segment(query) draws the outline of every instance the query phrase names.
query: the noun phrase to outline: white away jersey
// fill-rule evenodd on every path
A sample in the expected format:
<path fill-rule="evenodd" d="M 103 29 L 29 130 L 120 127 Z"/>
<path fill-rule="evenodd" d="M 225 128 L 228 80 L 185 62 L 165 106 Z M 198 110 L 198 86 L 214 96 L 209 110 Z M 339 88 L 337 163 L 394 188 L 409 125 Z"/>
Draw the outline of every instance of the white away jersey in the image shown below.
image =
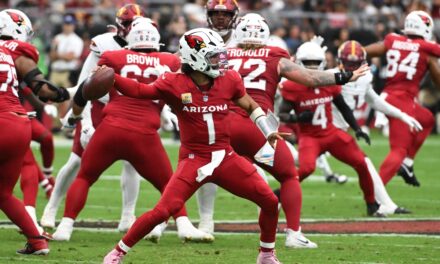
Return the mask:
<path fill-rule="evenodd" d="M 114 50 L 118 50 L 122 48 L 116 41 L 113 37 L 117 34 L 116 33 L 112 33 L 111 32 L 107 33 L 101 34 L 93 38 L 90 47 L 91 50 L 99 57 L 106 51 Z"/>
<path fill-rule="evenodd" d="M 359 79 L 354 82 L 350 82 L 342 86 L 342 91 L 341 93 L 345 101 L 352 111 L 357 108 L 362 106 L 365 102 L 365 97 L 368 90 L 372 88 L 372 84 L 373 76 L 371 72 L 367 72 L 365 76 L 360 77 Z M 338 109 L 333 105 L 332 107 L 333 121 L 334 125 L 338 128 L 346 130 L 350 127 L 345 121 Z M 331 72 L 337 72 L 338 70 L 332 68 Z"/>

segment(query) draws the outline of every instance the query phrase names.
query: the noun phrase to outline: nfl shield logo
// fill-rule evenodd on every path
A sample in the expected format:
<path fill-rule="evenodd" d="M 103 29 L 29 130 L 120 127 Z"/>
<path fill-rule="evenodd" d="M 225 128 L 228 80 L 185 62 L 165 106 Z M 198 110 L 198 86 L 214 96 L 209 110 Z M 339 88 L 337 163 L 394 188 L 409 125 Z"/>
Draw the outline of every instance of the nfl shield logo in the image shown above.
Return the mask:
<path fill-rule="evenodd" d="M 182 103 L 185 104 L 191 104 L 192 102 L 192 97 L 191 93 L 185 93 L 181 94 Z"/>
<path fill-rule="evenodd" d="M 203 101 L 206 102 L 208 101 L 208 95 L 203 95 Z"/>

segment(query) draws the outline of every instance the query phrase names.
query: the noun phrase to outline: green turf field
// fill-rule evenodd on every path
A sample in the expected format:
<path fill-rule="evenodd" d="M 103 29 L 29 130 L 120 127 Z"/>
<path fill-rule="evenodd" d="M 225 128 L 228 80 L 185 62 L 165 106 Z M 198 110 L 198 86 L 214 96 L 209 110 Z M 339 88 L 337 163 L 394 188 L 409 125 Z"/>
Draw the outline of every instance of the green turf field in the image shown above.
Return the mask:
<path fill-rule="evenodd" d="M 354 236 L 310 236 L 312 240 L 318 243 L 319 250 L 287 250 L 283 249 L 284 236 L 279 236 L 279 259 L 285 263 L 438 263 L 440 258 L 440 239 L 436 237 L 407 237 L 397 236 L 393 237 L 373 236 L 364 237 Z M 256 256 L 258 237 L 254 235 L 220 235 L 213 245 L 181 245 L 175 234 L 169 233 L 159 245 L 153 245 L 143 241 L 127 258 L 127 263 L 253 263 Z M 334 171 L 352 176 L 346 185 L 329 184 L 315 179 L 307 180 L 303 183 L 303 219 L 354 219 L 366 217 L 366 210 L 354 171 L 343 164 L 331 159 Z M 439 178 L 440 136 L 431 136 L 425 144 L 416 160 L 415 171 L 421 183 L 420 189 L 406 185 L 401 178 L 395 177 L 387 187 L 391 196 L 395 202 L 412 210 L 414 214 L 398 217 L 415 218 L 433 218 L 440 219 L 440 184 Z M 31 263 L 43 259 L 49 263 L 98 263 L 105 254 L 121 236 L 117 233 L 107 233 L 75 232 L 70 243 L 51 243 L 52 254 L 44 258 L 26 258 L 14 256 L 13 252 L 23 244 L 24 239 L 11 229 L 0 230 L 4 247 L 0 247 L 0 263 Z M 118 175 L 121 170 L 120 164 L 116 164 L 105 173 L 105 177 L 97 182 L 91 189 L 86 206 L 78 219 L 110 220 L 119 220 L 121 199 Z M 253 204 L 235 197 L 223 191 L 219 191 L 216 204 L 216 220 L 257 220 L 257 209 Z M 376 134 L 372 139 L 372 147 L 361 143 L 362 147 L 378 167 L 388 151 L 388 140 Z M 136 214 L 140 214 L 153 206 L 159 197 L 157 193 L 145 180 L 142 184 Z M 70 151 L 69 147 L 57 147 L 54 169 L 58 170 L 67 159 Z M 197 222 L 198 217 L 195 199 L 193 197 L 187 204 L 190 218 Z M 46 201 L 43 194 L 40 190 L 36 214 L 40 217 Z M 175 166 L 177 146 L 166 147 Z M 278 182 L 270 181 L 271 186 L 276 187 Z M 57 218 L 61 218 L 63 209 L 61 207 Z M 6 220 L 5 216 L 0 212 L 0 220 Z M 15 193 L 20 196 L 18 187 Z"/>

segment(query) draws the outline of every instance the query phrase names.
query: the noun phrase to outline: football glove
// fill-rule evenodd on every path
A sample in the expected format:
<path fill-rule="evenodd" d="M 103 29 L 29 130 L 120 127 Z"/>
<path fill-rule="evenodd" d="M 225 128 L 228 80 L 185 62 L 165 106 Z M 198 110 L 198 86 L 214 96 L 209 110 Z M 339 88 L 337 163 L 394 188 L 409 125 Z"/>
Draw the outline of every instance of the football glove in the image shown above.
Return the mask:
<path fill-rule="evenodd" d="M 360 138 L 363 138 L 368 145 L 371 145 L 371 142 L 369 137 L 367 133 L 364 132 L 360 129 L 355 132 L 355 133 L 357 140 L 360 140 Z"/>

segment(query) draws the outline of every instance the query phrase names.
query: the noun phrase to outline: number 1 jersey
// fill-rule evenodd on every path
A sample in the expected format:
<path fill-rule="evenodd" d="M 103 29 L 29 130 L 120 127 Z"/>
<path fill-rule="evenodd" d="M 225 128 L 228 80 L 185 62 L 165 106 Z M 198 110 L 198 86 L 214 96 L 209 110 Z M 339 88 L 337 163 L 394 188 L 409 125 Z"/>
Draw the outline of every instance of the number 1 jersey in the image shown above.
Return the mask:
<path fill-rule="evenodd" d="M 260 105 L 265 112 L 269 109 L 273 112 L 274 99 L 277 87 L 281 79 L 278 72 L 278 65 L 281 58 L 291 59 L 289 55 L 285 50 L 278 47 L 266 46 L 261 48 L 253 50 L 247 50 L 240 48 L 232 48 L 228 49 L 228 60 L 233 70 L 237 71 L 242 76 L 244 85 L 248 94 Z M 235 106 L 231 106 L 231 110 L 247 117 L 247 113 L 241 109 Z"/>
<path fill-rule="evenodd" d="M 125 49 L 109 51 L 103 53 L 97 65 L 106 65 L 114 69 L 116 74 L 117 73 L 124 77 L 130 78 L 146 84 L 154 82 L 163 71 L 177 71 L 180 67 L 180 61 L 178 57 L 170 53 L 153 52 L 149 53 L 143 53 Z M 131 98 L 121 94 L 113 87 L 109 92 L 110 98 L 109 102 L 104 109 L 103 113 L 106 119 L 116 126 L 146 134 L 151 134 L 156 133 L 160 126 L 160 114 L 162 105 L 152 100 Z"/>

